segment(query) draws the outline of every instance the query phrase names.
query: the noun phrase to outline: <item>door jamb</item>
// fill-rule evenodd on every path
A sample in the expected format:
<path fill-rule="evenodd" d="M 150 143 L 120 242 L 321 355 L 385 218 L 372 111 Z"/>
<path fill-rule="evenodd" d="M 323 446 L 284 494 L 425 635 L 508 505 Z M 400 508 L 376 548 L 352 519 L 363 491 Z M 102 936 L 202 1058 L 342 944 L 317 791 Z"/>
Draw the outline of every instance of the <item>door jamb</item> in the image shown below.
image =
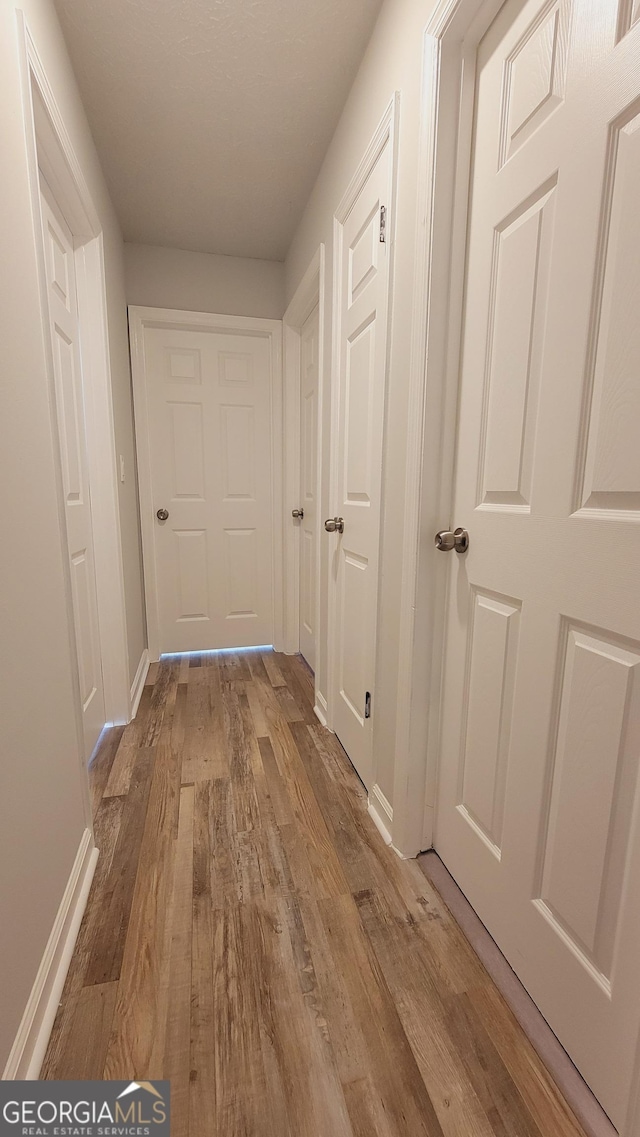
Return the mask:
<path fill-rule="evenodd" d="M 316 628 L 315 711 L 321 722 L 325 722 L 323 707 L 327 703 L 318 686 L 323 650 L 320 634 L 320 596 L 321 564 L 320 516 L 321 506 L 320 494 L 322 467 L 322 424 L 324 381 L 325 269 L 325 245 L 320 243 L 283 316 L 283 388 L 284 460 L 284 616 L 283 643 L 286 654 L 296 654 L 300 647 L 299 624 L 299 587 L 300 553 L 299 528 L 289 523 L 291 509 L 299 507 L 300 479 L 300 349 L 302 328 L 315 307 L 319 307 L 316 466 L 317 505 L 315 624 Z"/>
<path fill-rule="evenodd" d="M 101 223 L 46 73 L 23 13 L 17 12 L 22 80 L 22 93 L 30 189 L 44 326 L 49 327 L 40 196 L 40 169 L 44 175 L 74 238 L 79 320 L 83 331 L 80 347 L 86 415 L 86 424 L 101 662 L 107 724 L 128 722 L 131 712 L 124 577 L 119 512 L 103 240 Z M 76 679 L 75 703 L 81 755 L 82 719 L 69 571 L 65 556 L 65 573 L 70 641 Z M 45 336 L 53 427 L 56 434 L 53 368 L 49 338 Z M 65 531 L 61 474 L 58 468 L 58 489 L 61 536 Z"/>
<path fill-rule="evenodd" d="M 135 418 L 135 432 L 138 462 L 138 477 L 149 654 L 151 662 L 159 660 L 160 636 L 156 574 L 154 509 L 144 342 L 144 327 L 175 327 L 185 330 L 205 331 L 210 330 L 263 337 L 269 341 L 271 361 L 271 407 L 272 439 L 271 443 L 273 522 L 273 603 L 274 625 L 273 644 L 277 651 L 283 650 L 284 634 L 283 496 L 282 327 L 280 320 L 195 312 L 140 306 L 128 306 Z"/>
<path fill-rule="evenodd" d="M 477 43 L 505 0 L 441 0 L 424 30 L 416 246 L 416 266 L 414 282 L 402 574 L 396 753 L 394 777 L 393 844 L 403 857 L 412 857 L 432 845 L 440 744 L 440 709 L 448 566 L 434 554 L 433 533 L 448 526 L 452 502 L 464 284 L 468 194 Z"/>

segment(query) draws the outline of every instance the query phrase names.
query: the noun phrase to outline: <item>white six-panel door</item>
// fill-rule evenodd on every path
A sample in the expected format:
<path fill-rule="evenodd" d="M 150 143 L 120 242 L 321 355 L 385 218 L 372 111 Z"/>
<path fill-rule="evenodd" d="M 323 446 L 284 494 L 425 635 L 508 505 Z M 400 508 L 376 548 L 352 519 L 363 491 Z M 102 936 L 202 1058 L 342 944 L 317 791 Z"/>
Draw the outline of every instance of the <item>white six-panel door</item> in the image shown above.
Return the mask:
<path fill-rule="evenodd" d="M 323 540 L 332 543 L 331 565 L 335 588 L 333 643 L 334 694 L 333 727 L 366 787 L 372 784 L 372 719 L 367 714 L 367 692 L 373 714 L 378 585 L 389 278 L 389 244 L 380 240 L 381 206 L 389 212 L 393 145 L 388 137 L 340 230 L 336 253 L 339 258 L 340 302 L 336 332 L 339 361 L 336 453 L 337 457 L 335 508 L 344 523 L 344 533 L 323 533 Z"/>
<path fill-rule="evenodd" d="M 272 644 L 274 626 L 271 400 L 272 394 L 271 340 L 268 336 L 245 331 L 190 327 L 188 313 L 176 313 L 183 323 L 144 320 L 138 333 L 143 342 L 136 347 L 136 403 L 143 463 L 142 478 L 150 481 L 150 495 L 142 494 L 145 529 L 145 572 L 157 642 L 152 654 Z M 158 519 L 157 510 L 167 510 L 167 520 Z"/>
<path fill-rule="evenodd" d="M 507 0 L 479 47 L 455 495 L 450 523 L 470 531 L 469 553 L 450 556 L 449 607 L 436 848 L 618 1128 L 624 1124 L 640 1023 L 638 984 L 640 950 L 640 325 L 640 29 L 630 5 L 611 0 Z"/>
<path fill-rule="evenodd" d="M 316 586 L 317 538 L 317 464 L 319 353 L 319 308 L 317 304 L 303 326 L 300 335 L 300 506 L 303 510 L 303 517 L 300 522 L 300 585 L 299 589 L 300 607 L 299 619 L 300 635 L 300 652 L 315 672 L 316 654 Z"/>
<path fill-rule="evenodd" d="M 95 575 L 90 491 L 88 470 L 85 413 L 79 339 L 79 330 L 73 238 L 56 206 L 45 182 L 41 178 L 41 200 L 50 334 L 52 347 L 56 410 L 62 472 L 62 483 L 82 714 L 85 758 L 89 758 L 105 723 L 105 711 Z"/>

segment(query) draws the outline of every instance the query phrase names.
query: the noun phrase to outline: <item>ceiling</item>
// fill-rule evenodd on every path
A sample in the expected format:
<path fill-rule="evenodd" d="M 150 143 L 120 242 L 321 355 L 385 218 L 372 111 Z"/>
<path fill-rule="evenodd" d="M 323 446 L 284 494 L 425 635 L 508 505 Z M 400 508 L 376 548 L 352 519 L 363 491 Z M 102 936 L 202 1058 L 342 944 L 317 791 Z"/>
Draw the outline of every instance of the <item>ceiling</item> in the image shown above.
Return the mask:
<path fill-rule="evenodd" d="M 380 7 L 379 0 L 55 0 L 101 161 L 126 240 L 245 257 L 283 260 L 316 177 Z"/>

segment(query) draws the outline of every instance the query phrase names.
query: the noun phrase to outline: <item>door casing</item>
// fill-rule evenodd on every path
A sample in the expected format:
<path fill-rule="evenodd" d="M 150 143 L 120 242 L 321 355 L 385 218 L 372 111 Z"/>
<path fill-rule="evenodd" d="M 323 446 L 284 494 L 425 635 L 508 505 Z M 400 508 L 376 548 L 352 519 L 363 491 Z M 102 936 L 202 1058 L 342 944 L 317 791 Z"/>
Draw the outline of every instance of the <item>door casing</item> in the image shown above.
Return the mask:
<path fill-rule="evenodd" d="M 504 0 L 441 0 L 424 31 L 415 247 L 416 257 L 412 312 L 412 332 L 403 541 L 398 696 L 392 829 L 393 844 L 403 857 L 412 857 L 433 845 L 433 822 L 438 770 L 441 686 L 447 566 L 434 553 L 432 534 L 449 526 L 453 483 L 468 194 L 477 45 Z"/>
<path fill-rule="evenodd" d="M 403 856 L 413 856 L 432 845 L 440 746 L 440 711 L 443 664 L 447 562 L 435 555 L 431 537 L 439 528 L 450 528 L 456 436 L 475 81 L 475 63 L 478 44 L 504 0 L 441 0 L 425 29 L 423 45 L 423 74 L 414 296 L 405 513 L 398 722 L 394 785 L 393 844 Z M 638 1039 L 633 1092 L 621 1137 L 635 1137 L 640 1130 L 640 1043 Z"/>
<path fill-rule="evenodd" d="M 322 424 L 324 381 L 325 289 L 325 245 L 320 243 L 291 300 L 283 317 L 283 412 L 284 568 L 283 650 L 289 654 L 298 653 L 300 644 L 299 623 L 299 584 L 300 562 L 298 528 L 290 523 L 292 509 L 299 507 L 300 481 L 300 343 L 302 328 L 317 304 L 319 309 L 318 397 L 317 414 L 318 420 L 316 482 L 318 489 L 318 509 L 316 543 L 316 589 L 315 606 L 317 635 L 316 646 L 315 712 L 321 722 L 326 725 L 327 700 L 319 685 L 324 647 L 319 631 L 320 625 L 321 522 Z"/>
<path fill-rule="evenodd" d="M 167 309 L 129 306 L 129 316 L 138 472 L 149 654 L 152 661 L 158 660 L 160 643 L 158 612 L 158 594 L 155 570 L 155 524 L 146 376 L 144 353 L 144 330 L 147 326 L 220 331 L 262 336 L 269 340 L 271 353 L 271 445 L 272 467 L 274 628 L 274 648 L 283 651 L 284 589 L 283 539 L 282 378 L 282 323 L 278 320 L 189 312 Z"/>

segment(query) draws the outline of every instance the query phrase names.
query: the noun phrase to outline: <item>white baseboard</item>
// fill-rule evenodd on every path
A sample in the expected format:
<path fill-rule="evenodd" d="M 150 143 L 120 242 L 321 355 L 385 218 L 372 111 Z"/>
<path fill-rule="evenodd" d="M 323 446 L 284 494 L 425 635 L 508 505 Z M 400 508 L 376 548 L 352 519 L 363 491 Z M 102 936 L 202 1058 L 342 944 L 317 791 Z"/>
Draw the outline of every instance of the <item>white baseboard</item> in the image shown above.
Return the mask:
<path fill-rule="evenodd" d="M 130 696 L 130 704 L 129 721 L 135 718 L 143 691 L 150 664 L 149 650 L 145 648 L 141 656 L 139 664 L 131 687 Z"/>
<path fill-rule="evenodd" d="M 368 812 L 382 836 L 387 845 L 392 845 L 392 840 L 391 831 L 393 816 L 393 811 L 391 806 L 379 787 L 376 783 L 369 792 Z"/>
<path fill-rule="evenodd" d="M 3 1074 L 3 1080 L 38 1080 L 86 904 L 98 856 L 90 829 L 85 829 L 63 897 L 18 1031 Z"/>
<path fill-rule="evenodd" d="M 326 728 L 328 727 L 328 719 L 327 714 L 328 710 L 327 701 L 320 691 L 316 691 L 315 699 L 314 712 L 316 716 L 323 726 Z"/>
<path fill-rule="evenodd" d="M 313 709 L 316 716 L 320 722 L 323 727 L 327 728 L 327 722 L 326 715 L 316 702 Z"/>

